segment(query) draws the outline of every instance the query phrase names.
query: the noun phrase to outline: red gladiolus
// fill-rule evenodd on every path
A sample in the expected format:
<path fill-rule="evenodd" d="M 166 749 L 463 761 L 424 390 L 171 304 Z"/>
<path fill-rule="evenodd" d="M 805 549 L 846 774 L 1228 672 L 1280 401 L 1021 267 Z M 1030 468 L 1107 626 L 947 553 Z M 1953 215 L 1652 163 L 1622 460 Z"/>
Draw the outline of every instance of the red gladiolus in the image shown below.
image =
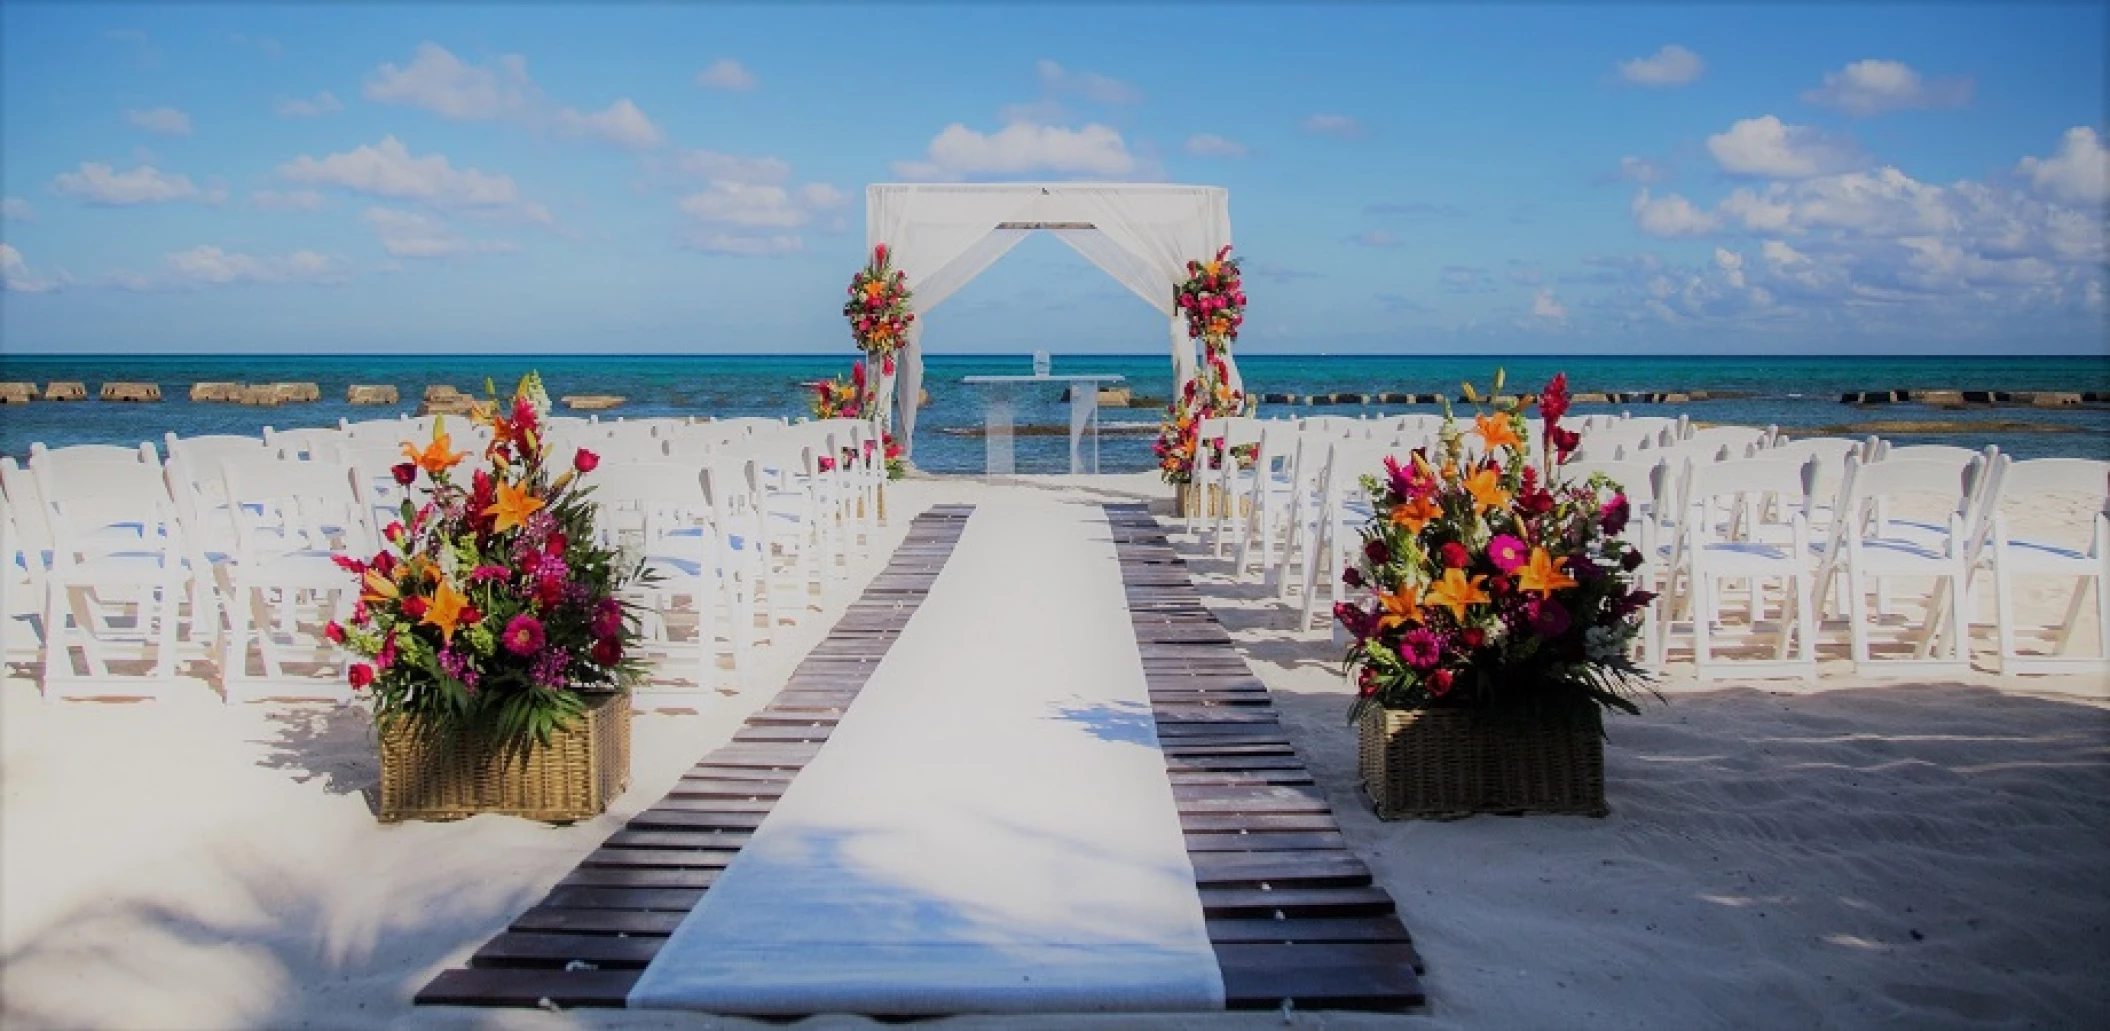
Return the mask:
<path fill-rule="evenodd" d="M 334 620 L 325 625 L 324 633 L 326 638 L 333 643 L 342 644 L 345 639 L 345 634 L 341 625 Z"/>
<path fill-rule="evenodd" d="M 366 570 L 366 564 L 351 556 L 340 554 L 333 554 L 331 557 L 334 564 L 355 576 L 361 576 Z"/>
<path fill-rule="evenodd" d="M 1453 676 L 1452 671 L 1445 669 L 1438 669 L 1427 675 L 1427 684 L 1432 694 L 1438 697 L 1446 696 L 1453 685 Z"/>
<path fill-rule="evenodd" d="M 417 473 L 417 468 L 415 464 L 406 462 L 393 466 L 391 470 L 395 482 L 406 487 L 414 483 Z"/>
<path fill-rule="evenodd" d="M 547 539 L 543 550 L 545 555 L 553 557 L 561 557 L 568 551 L 570 543 L 568 537 L 560 532 L 553 532 Z"/>
<path fill-rule="evenodd" d="M 1623 532 L 1629 521 L 1630 515 L 1630 505 L 1623 494 L 1615 494 L 1612 498 L 1605 502 L 1599 512 L 1600 525 L 1606 534 L 1615 536 Z"/>
<path fill-rule="evenodd" d="M 402 600 L 401 607 L 404 614 L 412 620 L 421 620 L 428 610 L 428 601 L 422 596 L 409 596 Z"/>
<path fill-rule="evenodd" d="M 602 666 L 613 666 L 622 659 L 622 643 L 614 637 L 604 637 L 593 644 L 590 653 L 592 660 Z"/>
<path fill-rule="evenodd" d="M 584 448 L 579 448 L 575 454 L 573 464 L 575 469 L 581 473 L 589 473 L 596 469 L 600 460 L 598 455 Z"/>
<path fill-rule="evenodd" d="M 1361 587 L 1364 583 L 1364 579 L 1359 569 L 1352 567 L 1344 569 L 1341 578 L 1342 582 L 1348 587 Z"/>
<path fill-rule="evenodd" d="M 1441 546 L 1440 552 L 1444 565 L 1448 567 L 1462 569 L 1467 567 L 1471 561 L 1470 552 L 1461 544 L 1457 542 L 1448 542 Z"/>
<path fill-rule="evenodd" d="M 364 663 L 356 663 L 349 666 L 347 670 L 347 680 L 353 690 L 360 690 L 365 688 L 374 681 L 375 671 L 371 665 Z"/>
<path fill-rule="evenodd" d="M 1556 374 L 1541 392 L 1538 403 L 1541 415 L 1549 427 L 1565 415 L 1569 407 L 1570 401 L 1565 372 Z"/>
<path fill-rule="evenodd" d="M 375 571 L 386 577 L 392 576 L 397 564 L 395 557 L 390 553 L 384 551 L 376 554 L 370 562 L 370 567 Z"/>
<path fill-rule="evenodd" d="M 1358 681 L 1358 690 L 1360 695 L 1367 697 L 1375 695 L 1378 689 L 1374 672 L 1367 668 L 1360 670 Z"/>
<path fill-rule="evenodd" d="M 883 242 L 875 245 L 874 250 L 874 262 L 882 264 L 886 262 L 889 252 L 888 246 Z"/>

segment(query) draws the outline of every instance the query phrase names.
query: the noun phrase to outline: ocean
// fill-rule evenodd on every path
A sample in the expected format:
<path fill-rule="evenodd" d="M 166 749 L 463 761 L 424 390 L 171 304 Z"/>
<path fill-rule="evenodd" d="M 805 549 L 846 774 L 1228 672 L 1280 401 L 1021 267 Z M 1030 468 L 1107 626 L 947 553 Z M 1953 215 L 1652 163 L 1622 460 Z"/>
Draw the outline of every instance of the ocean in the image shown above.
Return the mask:
<path fill-rule="evenodd" d="M 601 416 L 798 416 L 808 413 L 807 382 L 848 373 L 849 356 L 442 355 L 438 356 L 0 356 L 0 381 L 83 381 L 92 395 L 106 381 L 156 381 L 166 400 L 147 404 L 90 401 L 0 407 L 0 451 L 21 458 L 34 440 L 49 444 L 160 442 L 162 434 L 259 433 L 263 427 L 317 426 L 413 411 L 427 384 L 446 383 L 480 394 L 487 376 L 504 392 L 527 370 L 539 370 L 551 394 L 616 394 L 628 403 Z M 1995 444 L 2018 458 L 2061 456 L 2110 458 L 2110 410 L 2007 407 L 1946 411 L 1909 403 L 1859 408 L 1839 401 L 1845 391 L 1916 389 L 2110 391 L 2110 356 L 2046 357 L 1379 356 L 1249 355 L 1238 359 L 1249 393 L 1455 393 L 1466 378 L 1485 388 L 1497 366 L 1507 369 L 1509 389 L 1529 391 L 1563 370 L 1575 392 L 1709 391 L 1737 396 L 1680 405 L 1696 422 L 1778 425 L 1791 433 L 1862 434 L 1876 431 L 1902 443 Z M 925 385 L 933 401 L 920 411 L 914 451 L 917 466 L 935 474 L 982 471 L 985 388 L 961 384 L 962 376 L 1027 374 L 1032 360 L 1022 355 L 937 355 L 926 361 Z M 1048 427 L 1051 436 L 1017 436 L 1017 470 L 1026 473 L 1067 471 L 1066 412 L 1059 385 L 1016 387 L 1018 425 Z M 1106 473 L 1153 468 L 1149 446 L 1158 408 L 1103 409 L 1100 463 Z M 1155 355 L 1055 355 L 1054 374 L 1120 374 L 1137 394 L 1162 399 L 1171 391 L 1168 359 Z M 187 401 L 190 384 L 201 381 L 315 382 L 323 401 L 264 408 Z M 343 399 L 350 383 L 394 383 L 406 402 L 396 407 L 351 407 Z M 1390 414 L 1429 407 L 1268 405 L 1259 414 Z M 1670 405 L 1577 406 L 1579 414 L 1614 407 L 1637 414 L 1671 414 Z M 1875 427 L 1885 423 L 1916 423 L 1917 433 Z"/>

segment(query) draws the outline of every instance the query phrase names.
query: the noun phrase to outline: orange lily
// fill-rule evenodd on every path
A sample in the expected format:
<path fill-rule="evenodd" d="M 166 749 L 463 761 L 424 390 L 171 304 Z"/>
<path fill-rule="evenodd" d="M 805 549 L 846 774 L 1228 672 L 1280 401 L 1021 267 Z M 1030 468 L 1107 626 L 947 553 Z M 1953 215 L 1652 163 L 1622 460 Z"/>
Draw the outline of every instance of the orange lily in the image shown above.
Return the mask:
<path fill-rule="evenodd" d="M 1489 450 L 1502 446 L 1521 448 L 1523 443 L 1517 435 L 1511 422 L 1506 416 L 1482 414 L 1475 418 L 1475 432 L 1481 436 Z"/>
<path fill-rule="evenodd" d="M 422 452 L 413 443 L 404 442 L 402 446 L 405 457 L 431 475 L 437 476 L 461 461 L 468 452 L 450 452 L 450 437 L 443 431 L 443 419 L 435 422 L 433 439 Z"/>
<path fill-rule="evenodd" d="M 468 603 L 467 596 L 457 591 L 449 581 L 442 577 L 420 623 L 438 626 L 443 636 L 443 640 L 450 644 L 462 614 Z"/>
<path fill-rule="evenodd" d="M 494 532 L 502 532 L 522 525 L 530 515 L 544 507 L 544 502 L 530 494 L 527 489 L 505 483 L 499 483 L 496 488 L 497 500 L 483 511 L 483 515 L 494 517 Z"/>
<path fill-rule="evenodd" d="M 1492 598 L 1479 586 L 1486 579 L 1486 575 L 1476 575 L 1468 579 L 1462 569 L 1448 567 L 1442 580 L 1438 581 L 1427 595 L 1431 607 L 1440 606 L 1449 608 L 1456 619 L 1462 622 L 1465 616 L 1465 609 L 1470 605 L 1488 603 Z"/>
<path fill-rule="evenodd" d="M 1430 496 L 1413 497 L 1407 501 L 1392 508 L 1390 515 L 1390 522 L 1404 527 L 1411 533 L 1418 534 L 1428 522 L 1439 517 L 1443 514 L 1441 506 Z"/>
<path fill-rule="evenodd" d="M 1416 585 L 1403 583 L 1394 593 L 1380 594 L 1378 598 L 1384 611 L 1379 620 L 1378 629 L 1382 631 L 1396 625 L 1419 622 L 1417 614 L 1420 607 L 1420 588 Z"/>
<path fill-rule="evenodd" d="M 1467 490 L 1473 495 L 1476 515 L 1487 510 L 1507 505 L 1511 499 L 1511 495 L 1499 486 L 1499 471 L 1492 467 L 1484 467 L 1470 475 L 1464 482 Z"/>
<path fill-rule="evenodd" d="M 370 603 L 397 598 L 399 591 L 394 581 L 377 570 L 367 569 L 362 578 L 363 583 L 362 600 Z"/>
<path fill-rule="evenodd" d="M 1538 592 L 1544 595 L 1553 591 L 1577 586 L 1577 581 L 1559 568 L 1567 559 L 1555 560 L 1545 547 L 1535 547 L 1527 564 L 1518 570 L 1518 590 Z"/>

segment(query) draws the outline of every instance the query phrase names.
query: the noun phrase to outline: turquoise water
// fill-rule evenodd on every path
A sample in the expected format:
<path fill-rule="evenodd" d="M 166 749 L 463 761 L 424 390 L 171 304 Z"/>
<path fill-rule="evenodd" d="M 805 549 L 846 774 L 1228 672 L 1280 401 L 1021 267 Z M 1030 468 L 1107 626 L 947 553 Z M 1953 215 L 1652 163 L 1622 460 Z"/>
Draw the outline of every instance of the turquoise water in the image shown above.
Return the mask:
<path fill-rule="evenodd" d="M 21 457 L 33 440 L 49 444 L 158 442 L 162 434 L 259 433 L 261 428 L 324 425 L 411 410 L 429 382 L 480 391 L 487 375 L 504 388 L 529 368 L 541 371 L 552 395 L 605 392 L 629 398 L 613 415 L 803 415 L 808 409 L 803 383 L 848 372 L 850 358 L 834 356 L 566 356 L 502 357 L 274 356 L 0 357 L 0 381 L 83 380 L 91 392 L 108 380 L 157 381 L 166 400 L 160 404 L 76 403 L 0 407 L 0 451 Z M 1574 391 L 1732 391 L 1752 396 L 1681 405 L 1695 420 L 1807 429 L 1876 420 L 2011 421 L 2066 429 L 2057 433 L 1968 430 L 1895 438 L 1915 443 L 1996 444 L 2017 457 L 2110 457 L 2110 411 L 2008 408 L 1942 412 L 1911 404 L 1858 410 L 1837 400 L 1844 391 L 1914 389 L 2110 391 L 2110 356 L 2060 357 L 1488 357 L 1250 355 L 1239 358 L 1249 393 L 1453 393 L 1464 378 L 1486 385 L 1497 365 L 1507 368 L 1512 388 L 1529 390 L 1564 369 Z M 978 472 L 983 460 L 983 441 L 956 431 L 981 426 L 983 389 L 960 384 L 961 376 L 1029 373 L 1027 356 L 946 356 L 928 359 L 925 382 L 934 402 L 920 411 L 915 453 L 918 466 L 932 472 Z M 223 380 L 317 382 L 324 401 L 269 409 L 188 402 L 190 383 Z M 1122 374 L 1139 394 L 1162 397 L 1170 391 L 1168 362 L 1160 356 L 1057 356 L 1055 374 Z M 1102 439 L 1101 469 L 1111 472 L 1151 468 L 1150 435 L 1113 433 Z M 1018 437 L 1018 468 L 1023 472 L 1065 471 L 1066 441 L 1057 437 Z M 1059 385 L 1020 390 L 1018 423 L 1066 426 Z M 346 385 L 353 383 L 395 383 L 407 402 L 399 408 L 351 407 L 343 403 Z M 1413 410 L 1394 406 L 1272 407 L 1272 413 L 1376 414 Z M 1103 424 L 1155 425 L 1157 411 L 1107 409 Z M 1662 406 L 1624 405 L 1634 414 L 1661 414 Z"/>

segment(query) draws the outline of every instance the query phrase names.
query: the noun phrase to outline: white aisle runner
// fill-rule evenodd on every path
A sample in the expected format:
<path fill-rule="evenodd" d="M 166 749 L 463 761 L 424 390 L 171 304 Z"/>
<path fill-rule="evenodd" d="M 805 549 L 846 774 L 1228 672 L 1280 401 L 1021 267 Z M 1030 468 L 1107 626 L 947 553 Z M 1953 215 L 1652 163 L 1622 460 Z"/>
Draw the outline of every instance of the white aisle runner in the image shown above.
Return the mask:
<path fill-rule="evenodd" d="M 746 1014 L 1151 1011 L 1221 1009 L 1224 996 L 1157 739 L 1108 525 L 1098 507 L 1022 498 L 977 506 L 942 574 L 827 743 L 648 967 L 629 995 L 629 1006 Z"/>

